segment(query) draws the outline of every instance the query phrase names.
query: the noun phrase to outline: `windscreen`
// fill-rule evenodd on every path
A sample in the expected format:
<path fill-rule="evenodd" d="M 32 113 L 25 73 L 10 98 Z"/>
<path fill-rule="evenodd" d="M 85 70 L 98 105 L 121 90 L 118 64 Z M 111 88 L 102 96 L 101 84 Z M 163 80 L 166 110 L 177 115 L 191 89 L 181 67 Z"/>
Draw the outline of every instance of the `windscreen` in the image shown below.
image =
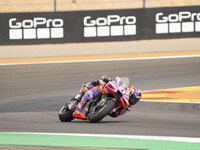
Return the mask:
<path fill-rule="evenodd" d="M 121 80 L 125 86 L 129 86 L 130 81 L 129 78 L 125 77 L 121 77 Z"/>

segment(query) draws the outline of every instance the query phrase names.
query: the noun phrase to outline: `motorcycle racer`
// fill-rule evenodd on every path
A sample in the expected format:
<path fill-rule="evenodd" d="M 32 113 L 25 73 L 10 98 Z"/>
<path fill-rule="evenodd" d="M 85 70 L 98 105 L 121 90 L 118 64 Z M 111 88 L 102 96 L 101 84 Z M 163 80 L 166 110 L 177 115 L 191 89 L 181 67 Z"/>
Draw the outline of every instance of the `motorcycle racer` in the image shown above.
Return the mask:
<path fill-rule="evenodd" d="M 110 77 L 109 79 L 107 75 L 103 75 L 105 76 L 102 76 L 100 80 L 88 82 L 86 85 L 82 85 L 82 87 L 80 91 L 75 97 L 70 100 L 75 101 L 80 101 L 84 94 L 91 89 L 96 86 L 103 85 L 104 85 L 110 81 L 111 81 Z"/>
<path fill-rule="evenodd" d="M 88 120 L 87 113 L 89 108 L 85 107 L 88 102 L 104 94 L 108 93 L 107 89 L 105 86 L 109 81 L 113 81 L 107 75 L 103 75 L 101 79 L 96 81 L 92 81 L 83 86 L 78 95 L 73 98 L 71 104 L 69 105 L 69 109 L 74 110 L 76 109 L 76 111 L 74 111 L 73 116 L 76 118 L 87 120 Z M 141 96 L 141 91 L 139 90 L 135 87 L 127 85 L 124 85 L 126 90 L 125 92 L 124 90 L 125 95 L 125 99 L 127 99 L 126 104 L 126 106 L 122 107 L 120 104 L 116 103 L 115 107 L 112 109 L 108 115 L 112 117 L 117 117 L 126 113 L 132 109 L 133 105 L 134 105 L 140 100 Z M 118 82 L 122 82 L 120 77 L 115 77 L 120 81 Z"/>

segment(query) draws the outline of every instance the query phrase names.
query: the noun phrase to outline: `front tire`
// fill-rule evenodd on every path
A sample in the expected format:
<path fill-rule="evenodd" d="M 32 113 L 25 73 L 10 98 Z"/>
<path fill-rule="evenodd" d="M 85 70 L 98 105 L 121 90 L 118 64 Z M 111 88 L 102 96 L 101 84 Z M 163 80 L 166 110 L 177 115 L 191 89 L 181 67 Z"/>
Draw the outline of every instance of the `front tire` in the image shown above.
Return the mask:
<path fill-rule="evenodd" d="M 89 122 L 94 123 L 98 122 L 104 118 L 105 116 L 109 114 L 109 113 L 113 108 L 115 104 L 115 101 L 112 99 L 107 98 L 103 100 L 105 100 L 105 101 L 103 105 L 101 103 L 102 99 L 99 103 L 99 104 L 96 105 L 98 106 L 91 106 L 90 110 L 89 121 Z"/>
<path fill-rule="evenodd" d="M 74 113 L 72 111 L 67 109 L 66 106 L 63 106 L 59 112 L 59 117 L 60 121 L 65 122 L 71 122 L 74 118 L 72 114 Z"/>

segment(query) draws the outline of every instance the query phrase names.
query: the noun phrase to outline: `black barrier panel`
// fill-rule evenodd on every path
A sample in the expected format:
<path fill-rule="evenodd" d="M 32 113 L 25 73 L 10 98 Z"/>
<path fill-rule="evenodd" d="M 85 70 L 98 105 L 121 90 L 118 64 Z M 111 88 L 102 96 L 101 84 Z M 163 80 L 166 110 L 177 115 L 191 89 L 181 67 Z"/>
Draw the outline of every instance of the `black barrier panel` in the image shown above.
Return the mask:
<path fill-rule="evenodd" d="M 144 22 L 142 18 L 144 14 L 144 9 L 138 9 L 134 10 L 128 9 L 130 10 L 116 10 L 94 11 L 84 11 L 68 12 L 46 13 L 14 13 L 0 14 L 1 18 L 0 29 L 0 44 L 4 45 L 17 44 L 28 44 L 59 43 L 87 42 L 112 41 L 121 41 L 142 39 L 142 35 L 144 34 L 144 25 L 142 25 Z"/>
<path fill-rule="evenodd" d="M 132 10 L 130 9 L 128 10 L 116 10 L 94 11 L 89 11 L 75 12 L 74 15 L 79 17 L 77 18 L 76 16 L 76 27 L 75 36 L 77 35 L 76 39 L 73 40 L 79 39 L 78 40 L 78 41 L 83 42 L 91 42 L 112 41 L 120 41 L 133 40 L 142 39 L 144 32 L 144 9 L 136 9 Z"/>
<path fill-rule="evenodd" d="M 150 9 L 146 9 L 146 14 L 147 16 L 145 20 L 146 22 L 145 29 L 146 27 L 145 38 L 148 39 L 161 39 L 174 38 L 195 37 L 200 37 L 200 6 L 195 6 L 191 7 L 176 7 L 162 8 Z"/>
<path fill-rule="evenodd" d="M 64 43 L 87 42 L 121 41 L 129 41 L 145 39 L 160 39 L 173 38 L 196 37 L 200 37 L 200 6 L 194 6 L 192 7 L 177 7 L 142 9 L 109 10 L 87 11 L 59 12 L 35 13 L 10 13 L 0 14 L 0 45 L 46 44 Z"/>
<path fill-rule="evenodd" d="M 12 44 L 33 44 L 54 43 L 66 43 L 71 40 L 70 36 L 74 35 L 72 30 L 70 30 L 73 26 L 73 21 L 71 21 L 73 18 L 73 12 L 67 12 L 67 14 L 65 13 L 14 13 L 0 14 L 0 20 L 1 18 L 0 25 L 0 43 L 9 45 Z"/>

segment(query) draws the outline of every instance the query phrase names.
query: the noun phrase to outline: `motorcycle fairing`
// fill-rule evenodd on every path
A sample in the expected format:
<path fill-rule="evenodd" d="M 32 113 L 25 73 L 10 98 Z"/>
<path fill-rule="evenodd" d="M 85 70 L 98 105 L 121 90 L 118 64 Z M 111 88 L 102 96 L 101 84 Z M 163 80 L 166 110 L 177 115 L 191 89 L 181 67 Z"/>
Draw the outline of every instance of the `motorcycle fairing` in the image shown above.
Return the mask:
<path fill-rule="evenodd" d="M 121 91 L 119 92 L 123 95 L 122 96 L 119 100 L 122 106 L 122 108 L 127 108 L 129 105 L 129 99 L 128 101 L 129 98 L 127 92 L 127 86 L 122 82 L 121 78 L 117 77 L 115 78 L 117 79 L 112 82 L 114 86 L 112 86 L 116 88 L 116 91 Z"/>
<path fill-rule="evenodd" d="M 112 83 L 114 82 L 108 82 L 106 85 L 106 86 L 109 90 L 110 91 L 112 92 L 110 93 L 116 93 L 117 91 L 117 87 Z"/>
<path fill-rule="evenodd" d="M 119 99 L 119 100 L 122 105 L 122 108 L 127 108 L 129 106 L 129 102 L 127 98 L 124 96 Z"/>

